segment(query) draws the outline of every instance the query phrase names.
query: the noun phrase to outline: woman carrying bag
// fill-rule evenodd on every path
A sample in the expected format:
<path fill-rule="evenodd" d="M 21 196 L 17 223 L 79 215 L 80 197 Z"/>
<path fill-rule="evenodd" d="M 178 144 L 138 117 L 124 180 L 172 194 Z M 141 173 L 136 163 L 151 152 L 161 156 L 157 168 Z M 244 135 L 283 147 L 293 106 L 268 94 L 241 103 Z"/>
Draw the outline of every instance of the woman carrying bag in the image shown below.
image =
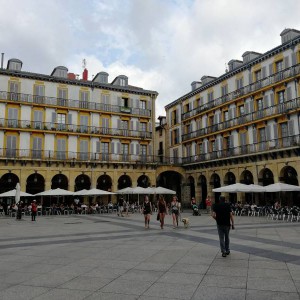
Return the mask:
<path fill-rule="evenodd" d="M 164 221 L 167 210 L 167 206 L 165 201 L 162 195 L 159 196 L 158 205 L 158 214 L 157 218 L 160 222 L 160 226 L 162 230 L 164 226 Z"/>

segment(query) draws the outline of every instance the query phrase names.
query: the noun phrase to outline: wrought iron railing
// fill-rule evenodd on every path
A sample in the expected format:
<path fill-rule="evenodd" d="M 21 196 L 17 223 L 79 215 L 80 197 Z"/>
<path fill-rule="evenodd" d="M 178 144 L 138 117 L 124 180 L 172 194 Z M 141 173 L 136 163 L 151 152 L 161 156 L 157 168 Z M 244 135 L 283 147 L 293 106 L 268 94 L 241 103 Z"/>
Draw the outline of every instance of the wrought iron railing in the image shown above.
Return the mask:
<path fill-rule="evenodd" d="M 224 96 L 222 96 L 214 100 L 204 104 L 190 111 L 186 112 L 182 114 L 182 120 L 185 120 L 198 114 L 218 106 L 227 102 L 233 100 L 242 96 L 256 91 L 265 87 L 293 77 L 300 74 L 300 64 L 298 64 L 293 66 L 276 73 L 244 87 L 236 90 Z"/>
<path fill-rule="evenodd" d="M 68 133 L 74 132 L 82 134 L 92 134 L 105 135 L 125 137 L 133 137 L 145 139 L 152 139 L 152 132 L 144 131 L 133 130 L 123 129 L 111 128 L 92 126 L 81 125 L 67 124 L 47 122 L 33 121 L 26 120 L 6 119 L 0 119 L 0 128 L 5 129 L 13 128 L 16 129 L 28 129 L 38 131 L 49 131 L 70 132 Z"/>
<path fill-rule="evenodd" d="M 115 105 L 99 103 L 95 102 L 66 99 L 44 96 L 39 96 L 30 94 L 18 93 L 4 91 L 0 91 L 0 100 L 7 100 L 24 103 L 32 103 L 44 105 L 63 106 L 67 108 L 79 108 L 84 109 L 95 110 L 103 112 L 118 113 L 128 113 L 141 116 L 151 117 L 151 110 L 131 107 L 127 107 Z"/>
<path fill-rule="evenodd" d="M 182 135 L 182 141 L 186 141 L 198 137 L 213 133 L 240 125 L 252 122 L 258 122 L 262 119 L 268 117 L 281 114 L 286 114 L 291 111 L 300 108 L 300 97 L 293 99 L 279 104 L 268 107 L 261 110 L 242 115 L 227 121 L 217 124 L 212 125 L 205 128 L 199 129 L 195 131 Z"/>

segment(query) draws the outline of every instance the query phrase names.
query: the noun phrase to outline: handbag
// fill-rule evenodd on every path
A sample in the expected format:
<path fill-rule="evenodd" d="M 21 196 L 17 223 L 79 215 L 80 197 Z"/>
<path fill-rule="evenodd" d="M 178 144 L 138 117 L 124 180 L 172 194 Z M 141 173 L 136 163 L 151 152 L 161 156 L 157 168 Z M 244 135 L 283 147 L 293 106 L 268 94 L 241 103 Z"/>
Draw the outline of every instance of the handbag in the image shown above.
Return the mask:
<path fill-rule="evenodd" d="M 158 222 L 160 219 L 159 213 L 157 213 L 157 214 L 157 218 L 156 218 Z"/>

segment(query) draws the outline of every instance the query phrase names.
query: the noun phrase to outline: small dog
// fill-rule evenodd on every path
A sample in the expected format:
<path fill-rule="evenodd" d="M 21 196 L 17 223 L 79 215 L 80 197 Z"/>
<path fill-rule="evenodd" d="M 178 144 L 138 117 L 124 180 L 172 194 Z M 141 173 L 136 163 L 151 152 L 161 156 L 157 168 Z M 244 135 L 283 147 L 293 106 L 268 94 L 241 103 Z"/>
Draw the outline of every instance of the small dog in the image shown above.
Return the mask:
<path fill-rule="evenodd" d="M 184 228 L 189 228 L 190 223 L 189 218 L 182 218 L 182 221 L 184 225 Z"/>

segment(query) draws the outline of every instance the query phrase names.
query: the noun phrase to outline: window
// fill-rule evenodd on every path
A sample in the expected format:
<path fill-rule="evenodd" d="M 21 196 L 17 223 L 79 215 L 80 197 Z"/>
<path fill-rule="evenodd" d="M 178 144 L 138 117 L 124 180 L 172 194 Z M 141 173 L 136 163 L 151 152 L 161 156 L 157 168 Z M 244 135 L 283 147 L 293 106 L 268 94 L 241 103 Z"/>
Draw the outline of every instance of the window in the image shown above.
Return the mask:
<path fill-rule="evenodd" d="M 106 94 L 101 94 L 102 109 L 106 111 L 110 111 L 110 104 L 109 106 L 110 100 L 110 95 Z"/>
<path fill-rule="evenodd" d="M 43 111 L 37 110 L 35 110 L 33 114 L 34 121 L 33 123 L 33 127 L 36 129 L 42 129 L 42 123 L 43 115 Z"/>
<path fill-rule="evenodd" d="M 146 109 L 146 101 L 141 100 L 139 103 L 140 107 L 140 109 Z"/>
<path fill-rule="evenodd" d="M 79 103 L 79 107 L 82 108 L 88 108 L 89 92 L 87 91 L 80 91 L 79 98 L 80 99 Z"/>
<path fill-rule="evenodd" d="M 213 101 L 213 92 L 211 92 L 207 94 L 207 96 L 208 102 Z"/>
<path fill-rule="evenodd" d="M 173 125 L 177 124 L 177 120 L 178 122 L 177 117 L 177 110 L 174 110 L 172 113 L 172 125 Z"/>
<path fill-rule="evenodd" d="M 34 92 L 33 101 L 34 103 L 38 103 L 40 104 L 44 103 L 45 88 L 44 85 L 35 85 L 34 88 Z"/>
<path fill-rule="evenodd" d="M 178 159 L 179 155 L 178 153 L 178 149 L 173 149 L 173 158 L 171 162 L 172 163 L 178 163 Z"/>
<path fill-rule="evenodd" d="M 122 162 L 123 161 L 129 161 L 129 145 L 127 144 L 121 144 Z"/>
<path fill-rule="evenodd" d="M 121 86 L 126 86 L 126 80 L 123 78 L 119 78 L 120 87 Z"/>
<path fill-rule="evenodd" d="M 282 60 L 277 62 L 276 61 L 275 68 L 276 72 L 279 72 L 283 70 L 283 61 Z"/>
<path fill-rule="evenodd" d="M 38 159 L 36 158 L 42 158 L 42 138 L 40 137 L 33 137 L 33 143 L 32 154 L 32 158 Z"/>
<path fill-rule="evenodd" d="M 228 111 L 224 111 L 224 120 L 225 122 L 229 120 L 229 112 Z"/>
<path fill-rule="evenodd" d="M 284 103 L 285 99 L 285 92 L 283 91 L 281 91 L 277 93 L 278 103 L 279 104 L 280 104 Z"/>
<path fill-rule="evenodd" d="M 128 121 L 122 120 L 121 121 L 121 125 L 122 133 L 120 133 L 124 136 L 128 136 Z"/>
<path fill-rule="evenodd" d="M 7 135 L 6 144 L 6 156 L 9 157 L 16 157 L 16 153 L 17 137 L 15 136 L 9 135 L 8 137 Z"/>
<path fill-rule="evenodd" d="M 102 118 L 102 133 L 105 134 L 109 134 L 109 118 Z"/>
<path fill-rule="evenodd" d="M 172 131 L 172 137 L 173 145 L 178 144 L 179 142 L 179 129 L 176 129 Z"/>
<path fill-rule="evenodd" d="M 288 136 L 289 136 L 288 130 L 288 126 L 287 123 L 281 123 L 280 126 L 281 135 L 282 139 L 282 144 L 285 148 L 286 147 L 290 145 Z"/>
<path fill-rule="evenodd" d="M 80 154 L 79 154 L 80 156 L 80 160 L 87 160 L 88 158 L 88 140 L 81 140 L 80 143 L 80 150 L 79 148 Z"/>
<path fill-rule="evenodd" d="M 84 115 L 85 116 L 80 116 L 80 132 L 84 133 L 88 133 L 88 116 Z"/>
<path fill-rule="evenodd" d="M 19 82 L 12 81 L 9 83 L 9 87 L 8 100 L 12 100 L 14 101 L 19 100 Z"/>
<path fill-rule="evenodd" d="M 56 155 L 57 159 L 66 159 L 66 140 L 62 138 L 57 138 L 57 147 L 56 151 L 57 151 Z"/>
<path fill-rule="evenodd" d="M 67 106 L 67 89 L 58 88 L 58 95 L 57 104 L 61 106 Z"/>
<path fill-rule="evenodd" d="M 129 107 L 129 99 L 127 98 L 122 97 L 121 100 L 121 106 L 124 107 Z"/>
<path fill-rule="evenodd" d="M 16 108 L 8 108 L 8 127 L 10 127 L 17 128 L 18 126 L 18 109 Z"/>
<path fill-rule="evenodd" d="M 237 89 L 239 89 L 243 88 L 243 78 L 238 79 L 236 81 Z"/>
<path fill-rule="evenodd" d="M 105 142 L 103 142 L 101 143 L 102 149 L 101 154 L 102 152 L 102 160 L 104 161 L 108 161 L 109 159 L 109 143 Z"/>
<path fill-rule="evenodd" d="M 186 148 L 186 157 L 191 157 L 192 153 L 191 149 L 191 145 L 187 145 Z"/>
<path fill-rule="evenodd" d="M 259 132 L 259 150 L 261 151 L 266 150 L 266 133 L 265 128 L 260 128 L 258 132 Z"/>
<path fill-rule="evenodd" d="M 259 70 L 254 73 L 255 77 L 255 80 L 256 82 L 261 80 L 262 79 L 262 75 L 261 70 Z"/>
<path fill-rule="evenodd" d="M 56 115 L 57 129 L 60 130 L 66 130 L 66 115 L 61 113 L 59 113 Z"/>
<path fill-rule="evenodd" d="M 244 115 L 245 113 L 245 109 L 244 105 L 240 105 L 242 106 L 239 106 L 239 112 L 240 116 Z"/>
<path fill-rule="evenodd" d="M 224 96 L 228 94 L 228 85 L 227 84 L 221 87 L 221 96 Z"/>

